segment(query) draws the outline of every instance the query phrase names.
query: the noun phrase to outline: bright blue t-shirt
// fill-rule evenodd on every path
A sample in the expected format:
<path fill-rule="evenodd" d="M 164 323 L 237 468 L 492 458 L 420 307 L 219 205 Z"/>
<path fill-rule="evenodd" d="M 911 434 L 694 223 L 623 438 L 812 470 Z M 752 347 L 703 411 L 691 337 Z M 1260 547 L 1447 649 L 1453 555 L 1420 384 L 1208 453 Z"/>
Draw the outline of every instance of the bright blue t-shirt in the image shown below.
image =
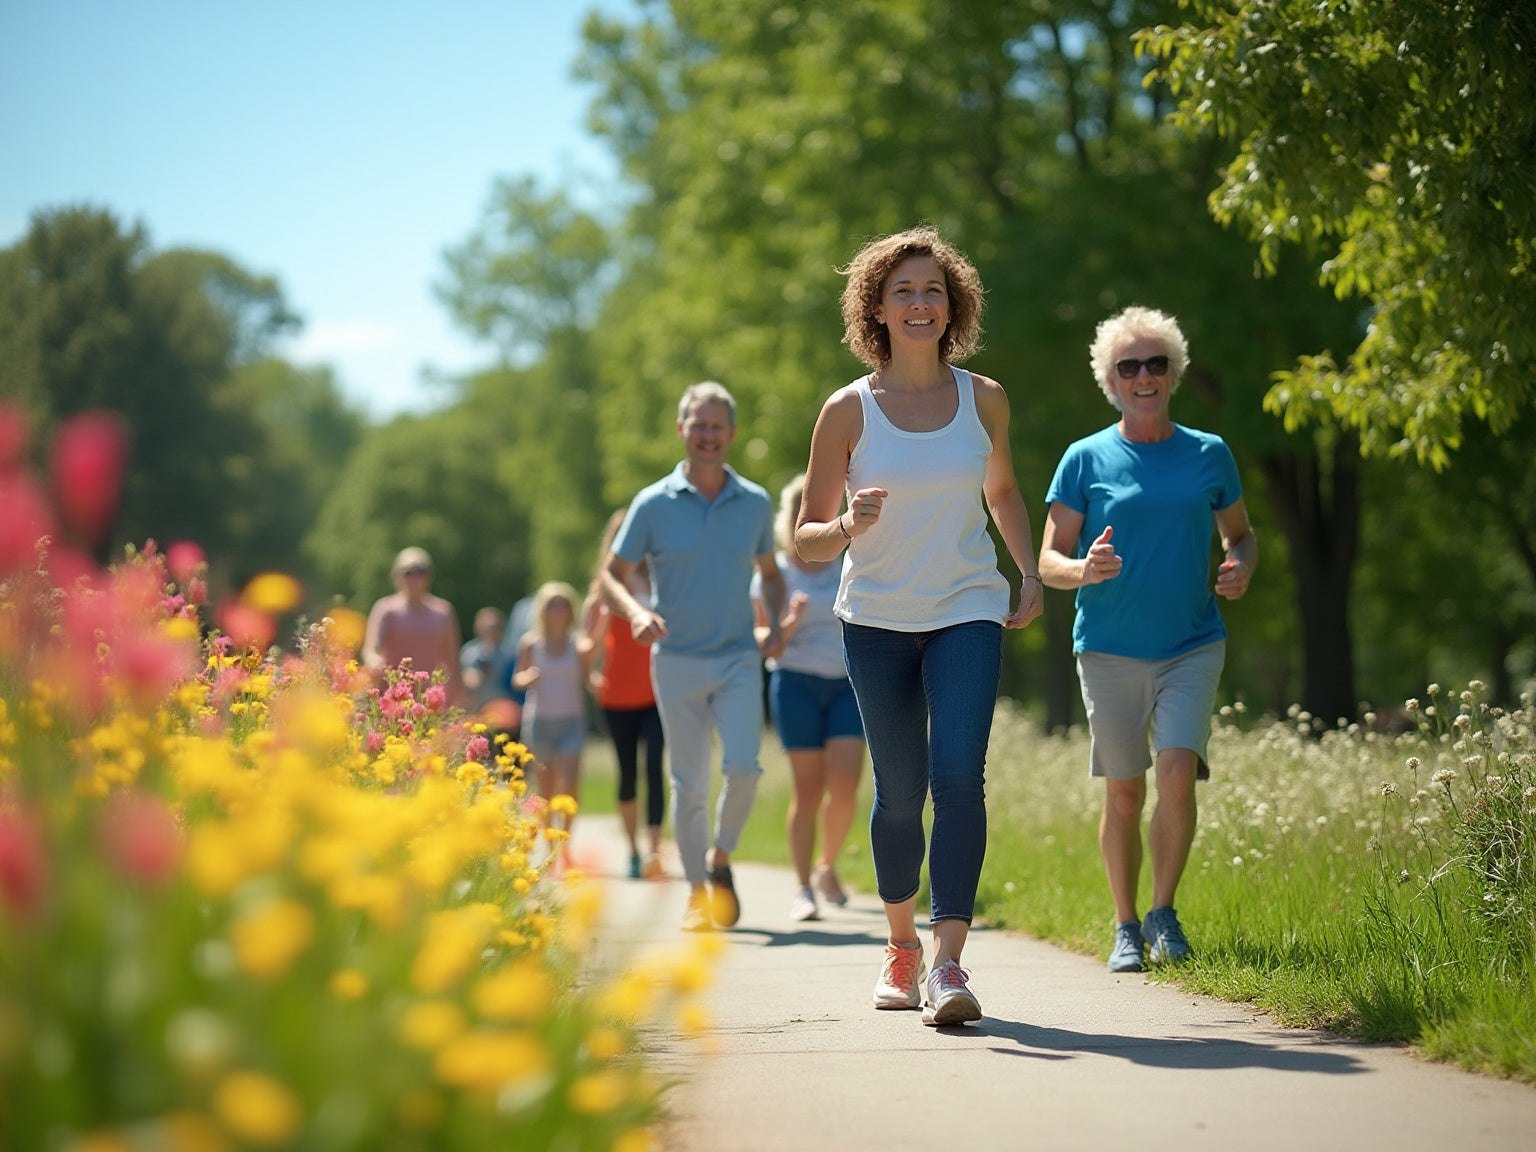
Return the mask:
<path fill-rule="evenodd" d="M 773 503 L 766 490 L 727 467 L 726 485 L 713 501 L 708 501 L 686 478 L 681 462 L 672 473 L 642 490 L 632 502 L 613 543 L 613 553 L 633 564 L 648 559 L 652 593 L 650 608 L 664 618 L 669 633 L 657 643 L 664 652 L 712 657 L 755 649 L 754 616 L 749 591 L 757 557 L 773 554 Z"/>
<path fill-rule="evenodd" d="M 1243 494 L 1233 453 L 1219 436 L 1175 424 L 1172 438 L 1152 443 L 1131 442 L 1113 425 L 1070 445 L 1059 463 L 1046 497 L 1084 515 L 1075 557 L 1082 557 L 1107 526 L 1113 526 L 1112 544 L 1124 565 L 1115 579 L 1077 589 L 1073 649 L 1143 659 L 1169 659 L 1222 638 L 1227 635 L 1216 602 L 1211 554 L 1215 512 L 1232 506 Z"/>

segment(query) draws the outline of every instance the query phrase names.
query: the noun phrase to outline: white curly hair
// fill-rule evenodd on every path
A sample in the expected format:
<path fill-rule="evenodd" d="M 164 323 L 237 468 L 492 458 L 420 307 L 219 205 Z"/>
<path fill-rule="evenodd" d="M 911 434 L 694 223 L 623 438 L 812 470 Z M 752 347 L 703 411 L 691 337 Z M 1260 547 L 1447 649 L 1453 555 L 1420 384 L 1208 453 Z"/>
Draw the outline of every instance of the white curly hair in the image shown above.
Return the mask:
<path fill-rule="evenodd" d="M 1127 343 L 1138 338 L 1154 339 L 1161 343 L 1170 363 L 1170 396 L 1177 388 L 1189 361 L 1187 340 L 1175 318 L 1155 309 L 1132 305 L 1098 324 L 1090 349 L 1090 361 L 1095 380 L 1112 406 L 1118 410 L 1120 405 L 1115 393 L 1113 379 L 1118 350 Z"/>

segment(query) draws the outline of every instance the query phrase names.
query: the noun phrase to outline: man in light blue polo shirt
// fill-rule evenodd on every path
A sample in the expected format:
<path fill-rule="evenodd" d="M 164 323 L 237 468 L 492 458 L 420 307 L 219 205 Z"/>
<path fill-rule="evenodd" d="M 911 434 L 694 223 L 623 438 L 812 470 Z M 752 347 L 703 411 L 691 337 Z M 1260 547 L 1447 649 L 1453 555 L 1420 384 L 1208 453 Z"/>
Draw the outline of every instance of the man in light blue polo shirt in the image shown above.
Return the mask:
<path fill-rule="evenodd" d="M 783 650 L 778 622 L 784 610 L 785 586 L 774 557 L 773 503 L 765 489 L 739 476 L 724 460 L 736 434 L 736 403 L 724 386 L 708 381 L 687 388 L 679 403 L 677 427 L 686 455 L 673 472 L 637 493 L 617 534 L 600 583 L 609 608 L 629 622 L 636 641 L 652 645 L 652 680 L 669 750 L 674 833 L 691 894 L 683 926 L 693 932 L 734 925 L 741 915 L 728 862 L 751 811 L 761 767 L 758 758 L 763 724 L 760 658 Z M 723 747 L 723 786 L 718 803 L 713 845 L 708 833 L 710 725 L 718 729 Z M 772 625 L 761 646 L 755 637 L 750 588 L 754 568 L 761 576 L 762 598 Z M 628 591 L 627 576 L 643 558 L 649 563 L 652 602 L 643 605 Z"/>

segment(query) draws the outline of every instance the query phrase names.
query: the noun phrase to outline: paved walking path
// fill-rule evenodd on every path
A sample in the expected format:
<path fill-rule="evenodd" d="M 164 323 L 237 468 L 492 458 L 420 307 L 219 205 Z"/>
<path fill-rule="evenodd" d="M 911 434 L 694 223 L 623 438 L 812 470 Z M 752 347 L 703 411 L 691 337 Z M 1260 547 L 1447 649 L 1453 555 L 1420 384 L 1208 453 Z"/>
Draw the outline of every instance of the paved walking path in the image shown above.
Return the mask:
<path fill-rule="evenodd" d="M 744 911 L 724 953 L 709 1001 L 716 1022 L 709 1055 L 679 1037 L 658 1034 L 651 1048 L 661 1075 L 679 1080 L 668 1096 L 667 1152 L 834 1152 L 898 1148 L 1175 1150 L 1324 1150 L 1430 1152 L 1536 1149 L 1536 1090 L 1420 1060 L 1399 1047 L 1353 1044 L 1319 1032 L 1284 1029 L 1245 1006 L 1195 996 L 1136 975 L 1110 975 L 1099 960 L 995 929 L 973 931 L 963 956 L 986 1016 L 976 1026 L 925 1028 L 918 1012 L 879 1012 L 869 1004 L 886 934 L 878 900 L 858 894 L 846 909 L 823 909 L 821 921 L 796 925 L 786 916 L 794 881 L 784 869 L 739 863 L 734 869 Z M 685 884 L 611 881 L 610 942 L 619 947 L 675 937 L 686 899 Z M 626 858 L 615 821 L 593 816 L 578 827 L 577 838 L 618 877 Z"/>

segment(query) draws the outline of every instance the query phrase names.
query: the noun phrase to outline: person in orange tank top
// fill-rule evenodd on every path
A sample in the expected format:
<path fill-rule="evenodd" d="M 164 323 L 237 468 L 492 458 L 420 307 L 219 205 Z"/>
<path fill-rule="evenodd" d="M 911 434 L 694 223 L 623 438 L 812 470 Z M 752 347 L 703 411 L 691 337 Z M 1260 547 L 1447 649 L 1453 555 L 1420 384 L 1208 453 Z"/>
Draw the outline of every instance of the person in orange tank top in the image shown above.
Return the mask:
<path fill-rule="evenodd" d="M 664 733 L 651 682 L 650 648 L 635 641 L 627 621 L 614 616 L 601 597 L 595 576 L 583 610 L 583 630 L 600 665 L 592 671 L 590 685 L 603 713 L 619 764 L 618 803 L 630 849 L 629 876 L 633 878 L 661 879 L 665 874 L 659 851 L 666 800 L 663 782 Z M 639 837 L 638 788 L 640 741 L 644 740 L 646 751 L 646 853 L 642 859 Z M 604 530 L 596 571 L 601 573 L 625 511 L 621 510 L 611 516 Z M 649 574 L 643 559 L 630 575 L 631 592 L 637 597 L 649 597 Z"/>

